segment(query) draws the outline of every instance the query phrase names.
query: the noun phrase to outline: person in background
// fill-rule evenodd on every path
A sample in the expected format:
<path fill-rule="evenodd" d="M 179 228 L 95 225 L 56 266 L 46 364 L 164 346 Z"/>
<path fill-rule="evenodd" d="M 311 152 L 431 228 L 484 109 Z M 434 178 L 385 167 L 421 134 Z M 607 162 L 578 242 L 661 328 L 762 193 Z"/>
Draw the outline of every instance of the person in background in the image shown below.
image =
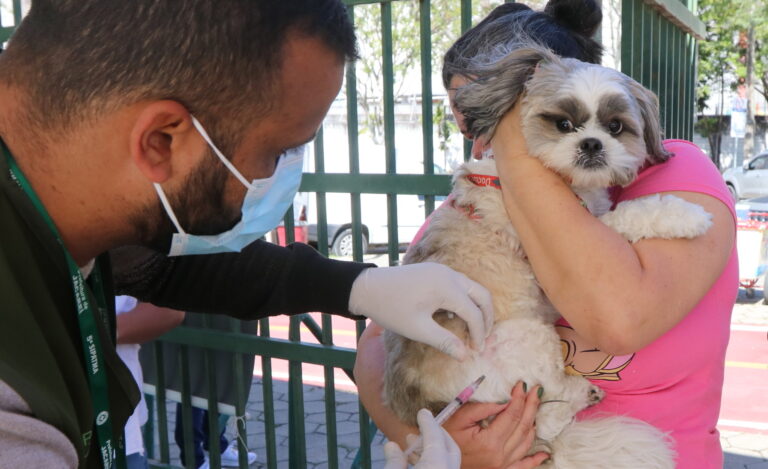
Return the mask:
<path fill-rule="evenodd" d="M 214 393 L 217 401 L 237 407 L 238 394 L 247 402 L 251 389 L 251 379 L 244 380 L 244 388 L 238 393 L 235 389 L 237 381 L 236 376 L 235 356 L 240 355 L 241 373 L 250 379 L 254 368 L 254 355 L 238 354 L 232 352 L 214 351 L 195 346 L 187 347 L 186 354 L 189 366 L 188 374 L 191 395 L 207 399 L 211 398 L 211 390 L 207 387 L 206 360 L 210 371 L 216 376 L 217 388 Z M 192 406 L 190 417 L 192 433 L 192 450 L 195 460 L 195 467 L 206 469 L 210 466 L 210 430 L 209 421 L 210 415 L 208 409 Z M 246 334 L 257 334 L 257 321 L 240 321 L 224 316 L 210 316 L 188 312 L 181 326 L 202 330 L 235 331 Z M 163 345 L 163 354 L 166 358 L 164 382 L 167 388 L 179 391 L 183 389 L 180 373 L 171 372 L 181 351 L 177 344 L 167 343 Z M 223 467 L 239 467 L 238 439 L 227 440 L 225 433 L 226 427 L 220 419 L 218 448 L 220 452 L 220 462 Z M 186 460 L 186 448 L 184 438 L 184 424 L 187 414 L 183 414 L 183 406 L 179 402 L 176 407 L 176 419 L 174 433 L 175 441 L 179 448 L 180 459 L 183 465 Z M 250 465 L 257 461 L 257 453 L 247 450 L 246 462 Z M 146 358 L 153 358 L 144 362 L 148 369 L 154 369 L 154 354 L 150 353 Z M 153 376 L 149 375 L 149 382 L 153 382 Z"/>
<path fill-rule="evenodd" d="M 210 469 L 210 460 L 205 453 L 210 451 L 209 446 L 210 435 L 209 430 L 209 411 L 192 406 L 191 414 L 193 437 L 193 450 L 195 457 L 195 466 L 199 469 Z M 220 460 L 222 467 L 239 467 L 239 452 L 237 440 L 228 441 L 225 436 L 225 428 L 222 428 L 219 435 Z M 178 446 L 181 463 L 185 465 L 186 458 L 183 434 L 183 427 L 182 406 L 179 402 L 176 407 L 176 420 L 174 434 L 175 441 Z M 255 452 L 247 451 L 247 465 L 253 464 L 259 458 Z"/>
<path fill-rule="evenodd" d="M 117 352 L 122 361 L 126 364 L 139 388 L 144 381 L 139 356 L 140 344 L 150 341 L 181 324 L 185 316 L 184 312 L 137 302 L 136 298 L 121 295 L 115 298 L 115 306 L 117 317 Z M 148 469 L 148 462 L 146 457 L 142 431 L 142 427 L 148 420 L 147 407 L 142 393 L 139 403 L 125 425 L 125 440 L 127 469 Z"/>

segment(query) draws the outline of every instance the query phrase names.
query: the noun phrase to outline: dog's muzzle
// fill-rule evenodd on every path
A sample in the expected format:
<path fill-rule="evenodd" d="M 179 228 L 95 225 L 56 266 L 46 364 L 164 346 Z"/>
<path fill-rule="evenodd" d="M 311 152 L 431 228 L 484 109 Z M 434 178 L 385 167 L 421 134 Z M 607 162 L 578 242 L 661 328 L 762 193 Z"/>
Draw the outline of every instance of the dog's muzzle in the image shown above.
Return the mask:
<path fill-rule="evenodd" d="M 579 147 L 577 151 L 577 156 L 576 165 L 585 169 L 599 169 L 604 167 L 608 164 L 605 159 L 605 152 L 603 144 L 599 139 L 593 138 L 586 138 L 579 143 Z"/>

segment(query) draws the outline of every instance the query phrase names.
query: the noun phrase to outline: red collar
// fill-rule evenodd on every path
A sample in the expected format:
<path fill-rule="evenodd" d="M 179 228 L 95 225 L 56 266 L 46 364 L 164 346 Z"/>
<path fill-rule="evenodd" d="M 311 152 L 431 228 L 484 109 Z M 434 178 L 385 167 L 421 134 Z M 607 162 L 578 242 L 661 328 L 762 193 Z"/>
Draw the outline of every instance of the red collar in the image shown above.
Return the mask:
<path fill-rule="evenodd" d="M 501 185 L 500 180 L 498 176 L 485 175 L 479 174 L 471 173 L 466 176 L 469 181 L 478 186 L 493 187 L 497 189 L 501 189 Z"/>
<path fill-rule="evenodd" d="M 500 180 L 498 176 L 485 175 L 481 174 L 470 173 L 465 178 L 477 186 L 486 187 L 492 187 L 497 189 L 501 189 Z M 462 206 L 456 204 L 455 200 L 451 198 L 450 206 L 460 211 L 465 212 L 470 219 L 477 220 L 482 218 L 476 211 L 475 207 L 471 204 Z"/>

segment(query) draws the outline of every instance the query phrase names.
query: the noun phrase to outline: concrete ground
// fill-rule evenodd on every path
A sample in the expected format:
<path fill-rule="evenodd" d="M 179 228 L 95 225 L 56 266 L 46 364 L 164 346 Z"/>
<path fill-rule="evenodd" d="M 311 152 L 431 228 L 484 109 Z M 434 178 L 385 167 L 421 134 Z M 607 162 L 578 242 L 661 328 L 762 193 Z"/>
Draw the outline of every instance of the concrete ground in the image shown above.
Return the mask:
<path fill-rule="evenodd" d="M 720 428 L 721 441 L 725 454 L 724 469 L 768 469 L 768 430 L 751 430 L 745 429 L 737 430 Z M 745 290 L 742 289 L 733 311 L 732 322 L 732 329 L 741 326 L 768 326 L 768 306 L 763 304 L 763 290 L 756 290 L 754 298 L 748 298 Z M 762 346 L 754 360 L 768 367 L 768 340 L 763 340 Z M 768 368 L 764 367 L 760 370 L 756 370 L 753 385 L 768 385 Z M 761 401 L 752 404 L 764 408 L 768 406 L 768 396 L 764 395 Z M 768 429 L 768 422 L 762 422 L 764 428 Z M 764 330 L 759 333 L 766 339 Z M 733 347 L 737 345 L 732 342 L 730 346 Z M 726 381 L 726 394 L 728 390 Z"/>

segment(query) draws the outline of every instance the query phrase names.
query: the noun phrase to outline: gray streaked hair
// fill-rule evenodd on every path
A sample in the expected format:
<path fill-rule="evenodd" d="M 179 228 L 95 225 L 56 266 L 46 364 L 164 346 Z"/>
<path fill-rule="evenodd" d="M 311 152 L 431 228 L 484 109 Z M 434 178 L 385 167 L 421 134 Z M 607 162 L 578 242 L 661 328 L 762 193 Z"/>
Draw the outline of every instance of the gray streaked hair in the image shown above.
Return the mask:
<path fill-rule="evenodd" d="M 524 93 L 527 81 L 533 74 L 538 63 L 542 61 L 558 61 L 557 55 L 545 47 L 530 41 L 519 43 L 509 43 L 489 47 L 489 52 L 478 56 L 467 62 L 467 67 L 461 70 L 456 70 L 456 73 L 467 78 L 471 82 L 457 90 L 455 101 L 457 110 L 463 114 L 468 132 L 475 136 L 483 136 L 486 140 L 490 140 L 501 117 L 513 107 L 520 96 Z"/>

